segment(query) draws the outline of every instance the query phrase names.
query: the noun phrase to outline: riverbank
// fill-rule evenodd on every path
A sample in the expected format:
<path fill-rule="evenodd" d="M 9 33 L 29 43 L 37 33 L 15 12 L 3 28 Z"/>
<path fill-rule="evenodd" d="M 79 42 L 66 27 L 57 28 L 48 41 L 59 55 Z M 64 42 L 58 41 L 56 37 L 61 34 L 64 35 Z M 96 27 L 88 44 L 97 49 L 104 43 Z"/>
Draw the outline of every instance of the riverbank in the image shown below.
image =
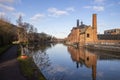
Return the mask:
<path fill-rule="evenodd" d="M 18 58 L 19 63 L 20 65 L 20 69 L 22 73 L 27 79 L 28 80 L 45 80 L 44 76 L 42 74 L 42 72 L 41 74 L 32 60 L 31 58 L 28 58 L 24 60 L 20 58 Z"/>
<path fill-rule="evenodd" d="M 46 80 L 42 74 L 42 72 L 41 74 L 37 67 L 34 63 L 34 61 L 30 57 L 24 60 L 19 57 L 18 59 L 18 56 L 20 56 L 20 51 L 18 51 L 18 45 L 6 45 L 8 46 L 1 47 L 0 50 L 0 73 L 1 77 L 0 75 L 0 80 Z"/>
<path fill-rule="evenodd" d="M 120 52 L 120 45 L 118 44 L 88 44 L 90 45 L 86 45 L 85 47 L 91 49 L 98 50 L 109 51 Z"/>
<path fill-rule="evenodd" d="M 17 60 L 18 60 L 20 65 L 20 69 L 22 73 L 27 79 L 28 80 L 46 80 L 44 76 L 42 74 L 38 69 L 33 60 L 32 57 L 27 56 L 25 59 L 21 58 L 21 52 L 19 48 L 18 52 L 19 56 Z"/>
<path fill-rule="evenodd" d="M 120 44 L 88 44 L 83 46 L 79 46 L 79 44 L 75 44 L 67 43 L 64 45 L 72 46 L 78 48 L 76 47 L 80 48 L 78 47 L 84 47 L 90 49 L 97 50 L 110 51 L 116 52 L 120 52 Z"/>

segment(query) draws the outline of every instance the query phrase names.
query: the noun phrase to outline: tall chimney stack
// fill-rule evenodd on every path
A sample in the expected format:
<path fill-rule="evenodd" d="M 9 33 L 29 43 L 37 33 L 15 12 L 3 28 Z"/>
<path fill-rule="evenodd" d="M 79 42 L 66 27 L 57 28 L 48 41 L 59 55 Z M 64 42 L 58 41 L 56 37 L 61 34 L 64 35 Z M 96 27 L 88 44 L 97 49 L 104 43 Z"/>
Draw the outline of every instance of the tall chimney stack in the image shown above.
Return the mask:
<path fill-rule="evenodd" d="M 79 19 L 77 19 L 77 28 L 79 25 Z"/>
<path fill-rule="evenodd" d="M 97 15 L 95 14 L 93 14 L 92 21 L 92 25 L 93 29 L 97 29 Z"/>
<path fill-rule="evenodd" d="M 93 34 L 93 39 L 95 43 L 98 39 L 97 38 L 97 15 L 95 14 L 93 14 L 92 21 Z"/>

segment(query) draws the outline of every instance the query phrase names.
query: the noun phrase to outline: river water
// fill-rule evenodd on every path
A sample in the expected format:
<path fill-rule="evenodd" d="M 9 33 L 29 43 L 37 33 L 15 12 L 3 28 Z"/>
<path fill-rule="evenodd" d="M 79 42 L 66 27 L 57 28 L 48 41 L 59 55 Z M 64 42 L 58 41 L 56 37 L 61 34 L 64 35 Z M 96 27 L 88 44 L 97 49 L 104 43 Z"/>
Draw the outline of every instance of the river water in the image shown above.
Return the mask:
<path fill-rule="evenodd" d="M 81 47 L 82 48 L 75 48 L 71 46 L 67 46 L 62 44 L 51 44 L 42 46 L 41 45 L 37 46 L 35 50 L 34 49 L 33 57 L 34 61 L 39 69 L 40 69 L 43 74 L 46 78 L 48 80 L 120 80 L 120 53 L 113 52 L 109 52 L 93 50 L 89 50 Z"/>

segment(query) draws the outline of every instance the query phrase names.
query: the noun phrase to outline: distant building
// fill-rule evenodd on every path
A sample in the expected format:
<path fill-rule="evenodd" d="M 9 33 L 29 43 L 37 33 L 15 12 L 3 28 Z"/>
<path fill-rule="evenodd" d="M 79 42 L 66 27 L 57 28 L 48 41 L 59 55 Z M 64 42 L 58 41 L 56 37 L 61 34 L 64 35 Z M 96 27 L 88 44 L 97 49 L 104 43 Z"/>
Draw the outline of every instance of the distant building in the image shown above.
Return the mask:
<path fill-rule="evenodd" d="M 120 34 L 120 29 L 112 29 L 108 30 L 105 30 L 104 33 L 105 35 L 108 34 L 114 35 L 115 33 L 115 35 Z"/>
<path fill-rule="evenodd" d="M 109 34 L 105 35 L 107 34 L 98 34 L 98 39 L 101 40 L 120 40 L 120 34 L 113 34 L 115 35 L 111 34 L 113 35 Z"/>
<path fill-rule="evenodd" d="M 101 40 L 120 40 L 120 29 L 109 29 L 111 30 L 106 30 L 105 29 L 104 34 L 98 34 L 98 39 Z"/>

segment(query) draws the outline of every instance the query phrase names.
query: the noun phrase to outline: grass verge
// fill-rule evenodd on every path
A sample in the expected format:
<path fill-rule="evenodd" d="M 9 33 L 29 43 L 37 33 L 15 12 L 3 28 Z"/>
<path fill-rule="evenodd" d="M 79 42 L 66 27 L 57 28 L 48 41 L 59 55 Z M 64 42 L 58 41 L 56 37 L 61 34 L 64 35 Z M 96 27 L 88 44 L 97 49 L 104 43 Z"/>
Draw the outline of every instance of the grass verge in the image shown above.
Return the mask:
<path fill-rule="evenodd" d="M 29 57 L 26 59 L 21 59 L 20 54 L 21 53 L 19 49 L 18 52 L 19 55 L 18 60 L 20 65 L 20 69 L 23 75 L 29 80 L 46 80 L 44 76 L 42 74 L 38 69 L 33 60 L 31 60 L 33 59 Z"/>

